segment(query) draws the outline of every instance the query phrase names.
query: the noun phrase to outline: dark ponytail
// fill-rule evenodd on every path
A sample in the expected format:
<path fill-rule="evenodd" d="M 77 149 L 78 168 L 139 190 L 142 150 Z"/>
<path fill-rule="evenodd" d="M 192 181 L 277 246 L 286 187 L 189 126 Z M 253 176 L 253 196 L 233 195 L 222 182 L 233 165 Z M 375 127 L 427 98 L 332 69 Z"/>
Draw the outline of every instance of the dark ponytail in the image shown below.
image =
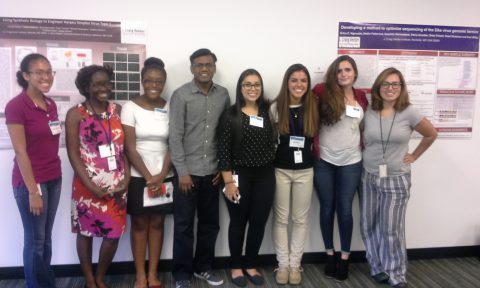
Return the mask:
<path fill-rule="evenodd" d="M 20 70 L 16 72 L 17 82 L 23 89 L 28 89 L 28 83 L 23 76 L 23 73 L 28 73 L 29 71 L 31 62 L 35 61 L 39 59 L 42 59 L 50 63 L 48 59 L 44 56 L 40 54 L 36 53 L 33 53 L 28 55 L 23 58 L 20 65 Z"/>

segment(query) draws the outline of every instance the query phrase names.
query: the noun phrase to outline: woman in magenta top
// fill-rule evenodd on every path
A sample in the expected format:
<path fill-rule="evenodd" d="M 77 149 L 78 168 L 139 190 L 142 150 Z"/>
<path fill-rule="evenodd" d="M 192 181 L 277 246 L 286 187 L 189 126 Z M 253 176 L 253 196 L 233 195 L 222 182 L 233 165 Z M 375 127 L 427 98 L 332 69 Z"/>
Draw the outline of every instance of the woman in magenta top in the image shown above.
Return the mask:
<path fill-rule="evenodd" d="M 55 277 L 50 265 L 52 253 L 52 242 L 51 235 L 55 216 L 59 201 L 62 181 L 60 159 L 58 155 L 61 127 L 55 102 L 43 94 L 49 91 L 53 83 L 54 73 L 48 59 L 40 54 L 30 54 L 23 59 L 20 65 L 20 69 L 17 73 L 17 82 L 24 89 L 21 93 L 9 101 L 5 109 L 6 123 L 15 154 L 12 181 L 14 195 L 22 220 L 24 231 L 24 243 L 23 258 L 25 279 L 27 287 L 55 287 Z"/>
<path fill-rule="evenodd" d="M 103 278 L 117 250 L 119 238 L 125 230 L 126 222 L 126 190 L 130 175 L 124 151 L 124 134 L 120 119 L 120 106 L 108 101 L 112 90 L 111 79 L 113 71 L 107 66 L 90 65 L 79 70 L 75 83 L 80 92 L 87 100 L 69 110 L 66 119 L 67 150 L 70 162 L 75 172 L 73 181 L 72 202 L 72 231 L 77 234 L 77 251 L 87 287 L 106 287 Z M 92 268 L 92 237 L 103 237 L 95 276 Z"/>

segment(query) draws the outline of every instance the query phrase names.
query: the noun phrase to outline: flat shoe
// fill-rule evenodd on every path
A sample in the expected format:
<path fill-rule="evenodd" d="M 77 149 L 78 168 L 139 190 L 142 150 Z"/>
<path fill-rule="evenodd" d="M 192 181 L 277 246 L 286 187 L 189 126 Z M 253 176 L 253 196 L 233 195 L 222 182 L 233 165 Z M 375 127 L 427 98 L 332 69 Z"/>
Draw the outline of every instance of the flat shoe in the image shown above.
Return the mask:
<path fill-rule="evenodd" d="M 246 274 L 247 278 L 255 285 L 259 286 L 264 284 L 264 277 L 260 274 L 251 275 L 247 273 Z"/>
<path fill-rule="evenodd" d="M 231 281 L 234 285 L 235 285 L 239 287 L 245 287 L 247 285 L 247 281 L 245 276 L 243 274 L 242 276 L 238 276 L 234 278 L 232 276 Z"/>
<path fill-rule="evenodd" d="M 376 274 L 371 277 L 375 280 L 375 282 L 384 284 L 388 284 L 389 279 L 389 275 L 387 273 L 383 272 Z"/>

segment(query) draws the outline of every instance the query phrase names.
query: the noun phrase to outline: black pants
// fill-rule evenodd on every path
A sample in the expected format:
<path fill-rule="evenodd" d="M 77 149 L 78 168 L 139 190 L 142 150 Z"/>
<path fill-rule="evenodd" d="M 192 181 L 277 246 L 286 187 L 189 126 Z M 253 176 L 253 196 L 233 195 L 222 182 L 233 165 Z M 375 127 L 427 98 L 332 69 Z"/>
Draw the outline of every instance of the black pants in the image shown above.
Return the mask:
<path fill-rule="evenodd" d="M 236 170 L 239 176 L 239 190 L 241 195 L 240 204 L 234 204 L 225 197 L 230 217 L 230 221 L 228 234 L 229 240 L 229 246 L 232 264 L 232 268 L 243 268 L 247 269 L 256 267 L 256 259 L 263 239 L 265 227 L 272 206 L 275 187 L 275 177 L 273 165 L 254 168 L 241 168 Z M 242 266 L 242 253 L 247 222 L 248 224 L 248 231 L 246 240 L 245 255 L 245 261 Z"/>
<path fill-rule="evenodd" d="M 202 176 L 192 176 L 194 186 L 191 191 L 187 194 L 182 193 L 178 186 L 178 177 L 175 177 L 174 183 L 176 191 L 174 194 L 174 218 L 173 269 L 173 275 L 176 281 L 190 279 L 194 272 L 203 272 L 211 269 L 211 263 L 214 257 L 215 245 L 216 240 L 219 230 L 219 186 L 211 185 L 214 175 Z M 195 256 L 193 256 L 194 236 L 194 226 L 195 212 L 197 212 L 198 219 L 197 228 Z"/>

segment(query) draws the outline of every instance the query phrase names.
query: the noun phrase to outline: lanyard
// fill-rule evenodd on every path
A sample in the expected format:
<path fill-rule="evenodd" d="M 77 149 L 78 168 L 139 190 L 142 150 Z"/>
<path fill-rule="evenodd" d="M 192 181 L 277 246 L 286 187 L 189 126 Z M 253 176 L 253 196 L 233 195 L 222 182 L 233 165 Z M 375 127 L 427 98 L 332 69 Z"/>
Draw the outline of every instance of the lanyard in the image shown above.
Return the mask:
<path fill-rule="evenodd" d="M 296 136 L 303 136 L 303 118 L 304 114 L 300 107 L 299 109 L 298 107 L 298 114 L 295 114 L 294 110 L 292 110 L 297 108 L 289 108 L 289 123 L 290 127 L 291 135 Z M 298 125 L 299 129 L 298 134 L 295 128 L 296 127 L 295 123 L 295 119 L 298 119 Z M 294 117 L 297 116 L 299 117 Z"/>
<path fill-rule="evenodd" d="M 387 138 L 386 143 L 384 143 L 383 136 L 382 121 L 381 110 L 380 112 L 380 130 L 382 146 L 383 159 L 385 162 L 385 155 L 390 138 L 394 122 L 397 113 L 395 110 L 395 112 L 389 132 Z"/>
<path fill-rule="evenodd" d="M 89 103 L 93 111 L 95 116 L 95 120 L 97 120 L 105 133 L 105 136 L 111 151 L 112 135 L 110 119 L 110 112 L 108 111 L 109 105 L 108 101 L 107 104 L 107 109 L 106 114 L 108 126 L 108 133 L 104 126 L 101 120 L 99 120 L 103 117 L 96 112 L 94 107 L 93 106 L 89 100 Z"/>

